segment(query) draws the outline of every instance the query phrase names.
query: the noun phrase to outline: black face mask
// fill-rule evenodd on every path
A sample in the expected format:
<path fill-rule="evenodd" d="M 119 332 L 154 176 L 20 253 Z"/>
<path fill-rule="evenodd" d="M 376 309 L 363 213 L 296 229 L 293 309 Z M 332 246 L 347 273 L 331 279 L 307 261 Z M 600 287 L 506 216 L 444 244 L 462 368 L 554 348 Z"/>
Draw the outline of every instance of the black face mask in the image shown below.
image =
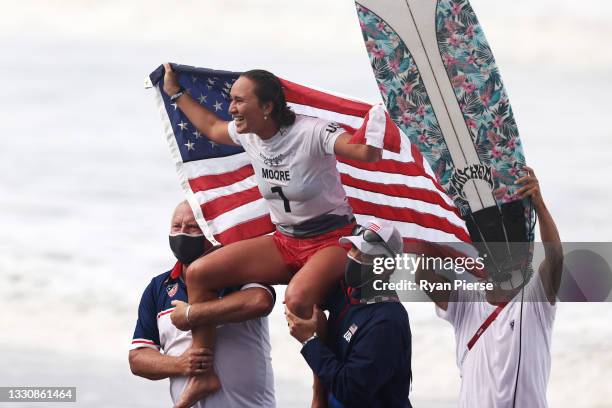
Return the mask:
<path fill-rule="evenodd" d="M 169 240 L 170 247 L 176 258 L 182 263 L 186 265 L 190 264 L 204 254 L 205 250 L 206 240 L 204 235 L 190 235 L 180 233 L 182 234 L 170 235 Z"/>
<path fill-rule="evenodd" d="M 361 264 L 353 259 L 349 258 L 348 262 L 346 263 L 345 270 L 345 280 L 348 286 L 355 288 L 360 288 L 365 284 L 371 281 L 376 275 L 373 271 L 374 265 Z"/>

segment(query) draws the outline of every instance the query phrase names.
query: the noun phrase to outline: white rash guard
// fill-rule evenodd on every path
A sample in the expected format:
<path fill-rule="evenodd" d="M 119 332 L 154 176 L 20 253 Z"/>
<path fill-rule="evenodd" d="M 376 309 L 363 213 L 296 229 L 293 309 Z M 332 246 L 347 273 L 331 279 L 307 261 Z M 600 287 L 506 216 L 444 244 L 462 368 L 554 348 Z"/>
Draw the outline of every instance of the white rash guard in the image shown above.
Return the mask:
<path fill-rule="evenodd" d="M 438 316 L 450 322 L 455 330 L 457 361 L 462 380 L 459 402 L 459 408 L 478 407 L 501 408 L 512 408 L 519 355 L 519 336 L 522 329 L 520 365 L 516 402 L 516 407 L 543 408 L 547 407 L 546 391 L 551 365 L 551 337 L 556 308 L 547 301 L 545 291 L 539 275 L 536 273 L 525 287 L 522 316 L 522 327 L 520 318 L 521 298 L 520 292 L 508 303 L 467 354 L 462 366 L 461 360 L 468 343 L 479 328 L 496 307 L 486 301 L 484 292 L 468 291 L 453 291 L 446 312 L 436 306 Z"/>
<path fill-rule="evenodd" d="M 272 222 L 276 225 L 278 230 L 288 235 L 303 237 L 316 235 L 347 225 L 353 217 L 352 211 L 347 201 L 337 168 L 334 152 L 334 145 L 338 137 L 346 131 L 337 124 L 309 116 L 297 115 L 294 125 L 282 128 L 271 139 L 263 140 L 254 133 L 237 133 L 234 120 L 228 124 L 228 132 L 233 141 L 243 147 L 251 160 L 260 192 L 269 205 Z"/>

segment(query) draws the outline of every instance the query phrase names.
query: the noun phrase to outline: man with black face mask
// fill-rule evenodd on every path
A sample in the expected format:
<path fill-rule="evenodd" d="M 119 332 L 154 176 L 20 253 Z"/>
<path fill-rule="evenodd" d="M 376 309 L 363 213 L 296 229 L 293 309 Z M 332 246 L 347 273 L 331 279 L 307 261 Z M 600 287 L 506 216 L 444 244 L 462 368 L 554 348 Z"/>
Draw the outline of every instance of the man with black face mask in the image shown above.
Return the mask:
<path fill-rule="evenodd" d="M 301 319 L 286 309 L 286 316 L 291 335 L 303 344 L 301 352 L 315 375 L 313 407 L 368 407 L 403 408 L 412 407 L 408 398 L 411 379 L 411 335 L 407 313 L 394 291 L 380 291 L 376 281 L 387 281 L 395 269 L 375 270 L 375 257 L 394 257 L 403 251 L 403 240 L 391 223 L 381 220 L 372 220 L 363 227 L 357 227 L 351 236 L 341 238 L 339 243 L 352 245 L 348 255 L 344 278 L 334 292 L 327 299 L 323 308 L 329 310 L 329 320 L 315 304 L 310 320 Z"/>
<path fill-rule="evenodd" d="M 266 315 L 272 310 L 275 300 L 274 288 L 266 285 L 252 284 L 226 289 L 220 292 L 218 299 L 191 306 L 186 303 L 187 295 L 184 277 L 187 266 L 196 259 L 213 250 L 200 229 L 187 202 L 183 202 L 177 206 L 172 218 L 169 240 L 171 249 L 178 261 L 172 270 L 153 278 L 145 290 L 140 303 L 137 322 L 129 355 L 130 368 L 135 375 L 154 380 L 170 378 L 170 388 L 173 402 L 179 398 L 189 377 L 203 374 L 214 367 L 223 386 L 219 391 L 198 402 L 195 408 L 248 407 L 275 407 L 268 326 Z M 215 353 L 207 349 L 195 349 L 191 347 L 191 328 L 201 324 L 218 325 Z"/>

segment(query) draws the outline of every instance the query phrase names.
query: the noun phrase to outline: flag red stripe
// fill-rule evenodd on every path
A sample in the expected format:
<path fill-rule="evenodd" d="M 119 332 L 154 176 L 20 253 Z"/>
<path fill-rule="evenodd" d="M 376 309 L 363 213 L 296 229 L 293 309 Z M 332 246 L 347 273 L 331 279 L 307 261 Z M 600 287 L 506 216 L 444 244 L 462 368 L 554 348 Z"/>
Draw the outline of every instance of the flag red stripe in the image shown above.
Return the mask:
<path fill-rule="evenodd" d="M 391 151 L 395 153 L 399 153 L 401 149 L 401 142 L 399 130 L 386 112 L 385 113 L 385 129 L 383 145 L 384 149 Z M 349 142 L 351 144 L 367 144 L 366 135 L 368 123 L 370 119 L 368 112 L 364 118 L 364 121 L 361 127 L 353 132 L 353 135 Z"/>
<path fill-rule="evenodd" d="M 435 229 L 454 235 L 463 242 L 470 242 L 470 239 L 465 230 L 449 222 L 447 219 L 430 214 L 422 213 L 412 209 L 406 208 L 400 208 L 378 204 L 374 204 L 361 200 L 350 197 L 348 197 L 348 201 L 355 213 L 384 218 L 390 220 L 412 223 L 428 228 Z"/>
<path fill-rule="evenodd" d="M 193 192 L 195 193 L 221 187 L 225 187 L 245 179 L 253 175 L 254 171 L 253 167 L 250 164 L 233 171 L 225 173 L 201 176 L 193 179 L 189 179 L 189 184 Z"/>
<path fill-rule="evenodd" d="M 411 143 L 410 146 L 413 159 L 420 167 L 424 167 L 423 162 L 423 157 L 419 149 L 415 145 Z"/>
<path fill-rule="evenodd" d="M 369 119 L 369 111 L 364 118 L 364 121 L 361 127 L 353 132 L 350 132 L 353 134 L 350 140 L 349 139 L 349 144 L 359 144 L 363 145 L 366 144 L 366 140 L 365 136 L 367 123 Z"/>
<path fill-rule="evenodd" d="M 385 129 L 384 144 L 384 148 L 389 150 L 395 153 L 399 153 L 401 149 L 401 138 L 400 134 L 399 129 L 392 120 L 387 112 L 385 112 Z"/>
<path fill-rule="evenodd" d="M 286 98 L 288 102 L 306 105 L 316 108 L 353 116 L 364 117 L 366 113 L 370 110 L 371 105 L 362 102 L 354 101 L 332 95 L 303 86 L 284 79 L 280 79 L 284 89 Z"/>
<path fill-rule="evenodd" d="M 257 186 L 255 186 L 247 190 L 214 199 L 201 205 L 201 208 L 205 219 L 212 220 L 226 212 L 237 208 L 262 198 L 259 190 Z"/>
<path fill-rule="evenodd" d="M 425 189 L 409 187 L 409 185 L 376 183 L 362 180 L 355 178 L 348 174 L 340 173 L 341 181 L 343 185 L 355 188 L 360 190 L 383 194 L 394 197 L 399 197 L 422 201 L 439 206 L 445 210 L 453 212 L 460 217 L 458 210 L 453 206 L 446 203 L 438 193 Z"/>
<path fill-rule="evenodd" d="M 272 223 L 269 215 L 265 215 L 258 218 L 247 221 L 230 228 L 214 236 L 221 243 L 225 245 L 230 243 L 252 238 L 267 234 L 274 231 L 275 227 Z"/>
<path fill-rule="evenodd" d="M 353 134 L 358 130 L 352 127 L 345 124 L 341 124 L 344 129 L 347 132 L 351 134 Z"/>

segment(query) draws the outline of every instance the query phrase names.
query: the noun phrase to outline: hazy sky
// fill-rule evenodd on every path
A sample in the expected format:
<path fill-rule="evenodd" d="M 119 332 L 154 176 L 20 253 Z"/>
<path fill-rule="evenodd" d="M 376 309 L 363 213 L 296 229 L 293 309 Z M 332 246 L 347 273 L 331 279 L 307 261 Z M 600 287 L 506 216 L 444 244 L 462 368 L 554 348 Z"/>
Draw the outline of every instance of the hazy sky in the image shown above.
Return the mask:
<path fill-rule="evenodd" d="M 299 1 L 259 0 L 155 1 L 136 0 L 127 2 L 115 0 L 104 1 L 58 0 L 45 2 L 33 0 L 1 0 L 2 11 L 0 15 L 0 41 L 6 44 L 34 41 L 41 44 L 62 42 L 88 44 L 92 53 L 101 43 L 127 47 L 136 45 L 152 47 L 152 59 L 162 60 L 167 59 L 203 66 L 240 70 L 257 66 L 265 67 L 297 80 L 328 86 L 340 80 L 340 91 L 371 97 L 377 96 L 376 87 L 361 83 L 355 88 L 355 80 L 367 74 L 368 66 L 359 31 L 353 2 L 349 0 L 319 0 Z M 612 5 L 600 0 L 571 1 L 567 0 L 512 0 L 472 0 L 472 4 L 480 18 L 501 66 L 524 64 L 593 72 L 611 71 L 612 55 L 608 42 L 612 35 L 609 21 L 612 16 Z M 337 72 L 343 72 L 344 78 L 327 79 L 331 67 Z"/>

